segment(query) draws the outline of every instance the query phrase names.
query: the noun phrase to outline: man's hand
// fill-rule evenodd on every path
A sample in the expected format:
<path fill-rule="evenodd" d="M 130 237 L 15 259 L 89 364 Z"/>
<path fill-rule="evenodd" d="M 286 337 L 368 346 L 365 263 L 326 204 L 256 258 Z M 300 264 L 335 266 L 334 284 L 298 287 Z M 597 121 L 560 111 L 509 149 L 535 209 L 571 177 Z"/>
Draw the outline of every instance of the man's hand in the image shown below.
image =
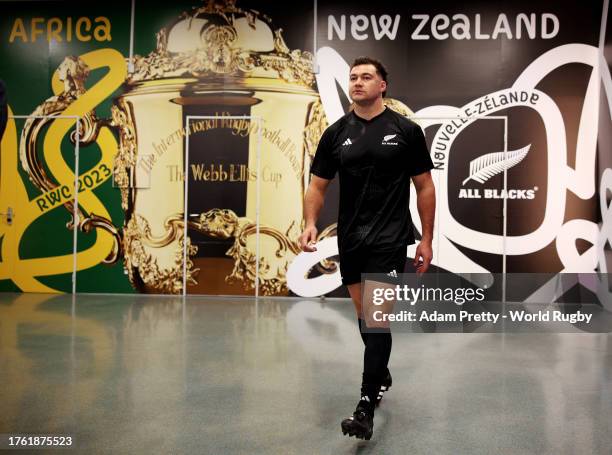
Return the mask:
<path fill-rule="evenodd" d="M 317 250 L 314 246 L 317 240 L 317 236 L 318 232 L 316 228 L 316 222 L 323 205 L 325 192 L 331 180 L 312 175 L 305 197 L 304 204 L 304 219 L 306 227 L 298 239 L 298 244 L 301 249 L 306 252 L 313 252 Z"/>
<path fill-rule="evenodd" d="M 434 222 L 435 210 L 435 187 L 431 176 L 431 172 L 428 171 L 412 177 L 413 182 L 417 193 L 417 206 L 419 213 L 422 228 L 421 233 L 422 237 L 420 242 L 416 249 L 414 261 L 414 265 L 419 275 L 425 273 L 428 269 L 433 257 L 432 244 Z"/>
<path fill-rule="evenodd" d="M 316 242 L 318 232 L 316 226 L 309 226 L 311 227 L 306 227 L 298 239 L 298 243 L 301 249 L 306 252 L 311 252 L 318 251 L 314 245 Z"/>
<path fill-rule="evenodd" d="M 414 265 L 419 275 L 425 273 L 428 269 L 430 264 L 433 257 L 433 253 L 431 241 L 427 240 L 421 240 L 416 249 L 413 265 Z"/>

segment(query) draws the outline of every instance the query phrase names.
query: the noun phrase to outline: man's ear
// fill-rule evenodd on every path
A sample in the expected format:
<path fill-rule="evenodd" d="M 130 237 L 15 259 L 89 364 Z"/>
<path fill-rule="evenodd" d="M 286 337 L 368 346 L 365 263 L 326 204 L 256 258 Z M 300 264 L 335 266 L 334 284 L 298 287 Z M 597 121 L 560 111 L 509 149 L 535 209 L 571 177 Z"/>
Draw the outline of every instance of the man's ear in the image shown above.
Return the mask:
<path fill-rule="evenodd" d="M 387 89 L 387 82 L 383 80 L 382 82 L 381 80 L 381 84 L 382 92 L 385 92 Z"/>

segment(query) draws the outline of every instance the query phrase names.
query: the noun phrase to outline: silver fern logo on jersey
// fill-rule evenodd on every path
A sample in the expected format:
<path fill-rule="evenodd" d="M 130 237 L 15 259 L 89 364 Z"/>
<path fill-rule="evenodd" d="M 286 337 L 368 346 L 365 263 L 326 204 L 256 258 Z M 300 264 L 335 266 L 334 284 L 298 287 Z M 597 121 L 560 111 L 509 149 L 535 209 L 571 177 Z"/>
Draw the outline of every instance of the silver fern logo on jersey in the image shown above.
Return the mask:
<path fill-rule="evenodd" d="M 381 143 L 383 145 L 398 145 L 398 142 L 389 142 L 393 139 L 396 138 L 397 134 L 392 134 L 388 135 L 385 135 Z"/>
<path fill-rule="evenodd" d="M 473 181 L 483 184 L 492 177 L 512 168 L 520 163 L 527 155 L 532 145 L 528 145 L 520 149 L 506 152 L 499 152 L 489 153 L 479 157 L 471 161 L 469 167 L 469 175 L 463 181 L 461 186 L 465 186 L 469 181 Z M 479 188 L 460 188 L 458 197 L 464 199 L 534 199 L 538 186 L 527 189 L 517 189 Z"/>

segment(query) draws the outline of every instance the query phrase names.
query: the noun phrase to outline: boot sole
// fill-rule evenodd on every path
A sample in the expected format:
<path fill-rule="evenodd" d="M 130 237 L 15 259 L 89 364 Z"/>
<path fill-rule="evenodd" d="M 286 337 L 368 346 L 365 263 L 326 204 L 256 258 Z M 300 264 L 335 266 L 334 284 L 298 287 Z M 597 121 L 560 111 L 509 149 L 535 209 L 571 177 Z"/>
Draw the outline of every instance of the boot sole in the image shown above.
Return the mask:
<path fill-rule="evenodd" d="M 345 425 L 344 422 L 341 424 L 343 436 L 348 434 L 349 437 L 355 437 L 358 439 L 370 440 L 372 436 L 373 432 L 367 432 L 359 430 L 357 430 L 353 428 L 347 428 L 349 424 Z"/>

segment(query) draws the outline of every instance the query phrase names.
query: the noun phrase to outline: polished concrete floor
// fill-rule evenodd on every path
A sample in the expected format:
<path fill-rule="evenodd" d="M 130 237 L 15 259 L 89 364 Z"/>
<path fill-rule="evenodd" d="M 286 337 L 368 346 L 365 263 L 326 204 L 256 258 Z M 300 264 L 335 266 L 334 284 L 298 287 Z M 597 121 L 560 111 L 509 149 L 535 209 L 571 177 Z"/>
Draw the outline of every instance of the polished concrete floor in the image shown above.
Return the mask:
<path fill-rule="evenodd" d="M 77 447 L 68 453 L 319 454 L 610 454 L 612 445 L 612 335 L 572 333 L 560 334 L 395 334 L 390 366 L 395 382 L 376 415 L 374 437 L 369 443 L 342 436 L 339 421 L 351 413 L 358 399 L 362 346 L 349 300 L 221 299 L 102 295 L 18 295 L 0 294 L 0 434 L 71 434 Z"/>

